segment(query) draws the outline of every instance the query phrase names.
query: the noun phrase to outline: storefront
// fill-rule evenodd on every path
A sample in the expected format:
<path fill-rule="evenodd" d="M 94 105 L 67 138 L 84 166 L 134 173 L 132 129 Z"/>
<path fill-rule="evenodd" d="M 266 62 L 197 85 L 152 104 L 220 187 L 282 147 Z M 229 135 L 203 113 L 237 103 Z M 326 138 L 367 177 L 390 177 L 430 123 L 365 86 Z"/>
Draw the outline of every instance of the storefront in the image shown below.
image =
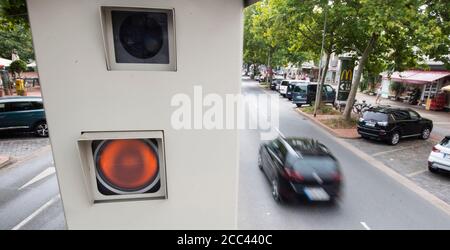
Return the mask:
<path fill-rule="evenodd" d="M 394 94 L 390 88 L 391 82 L 398 82 L 404 84 L 405 90 L 399 97 L 400 100 L 407 102 L 414 91 L 420 91 L 419 105 L 425 106 L 428 99 L 434 99 L 438 94 L 443 92 L 441 89 L 446 86 L 450 85 L 450 71 L 433 71 L 411 70 L 400 72 L 394 72 L 389 76 L 386 71 L 381 74 L 382 80 L 383 98 L 390 98 L 396 95 Z M 450 109 L 450 92 L 445 92 L 446 98 L 445 108 Z"/>

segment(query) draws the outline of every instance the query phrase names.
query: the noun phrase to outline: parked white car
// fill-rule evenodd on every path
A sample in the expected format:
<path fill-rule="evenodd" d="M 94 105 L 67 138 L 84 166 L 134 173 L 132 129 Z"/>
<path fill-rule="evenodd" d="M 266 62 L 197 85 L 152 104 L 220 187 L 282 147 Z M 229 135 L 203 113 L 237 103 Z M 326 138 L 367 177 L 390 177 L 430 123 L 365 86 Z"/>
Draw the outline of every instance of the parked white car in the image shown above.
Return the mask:
<path fill-rule="evenodd" d="M 433 172 L 438 172 L 439 170 L 450 171 L 450 136 L 446 136 L 440 143 L 434 146 L 430 155 L 428 159 L 428 166 L 430 171 Z"/>
<path fill-rule="evenodd" d="M 284 97 L 286 97 L 287 92 L 288 88 L 290 82 L 292 82 L 292 80 L 283 80 L 280 85 L 279 89 L 279 93 Z"/>

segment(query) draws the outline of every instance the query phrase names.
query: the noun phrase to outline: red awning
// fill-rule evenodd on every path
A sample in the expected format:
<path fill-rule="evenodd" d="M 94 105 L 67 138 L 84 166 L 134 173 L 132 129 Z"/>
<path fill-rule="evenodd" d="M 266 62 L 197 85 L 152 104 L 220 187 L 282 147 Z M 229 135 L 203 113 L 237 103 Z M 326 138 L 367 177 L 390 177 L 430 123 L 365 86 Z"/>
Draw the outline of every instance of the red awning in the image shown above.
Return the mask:
<path fill-rule="evenodd" d="M 390 80 L 394 81 L 399 82 L 414 84 L 424 84 L 433 82 L 443 78 L 446 77 L 450 76 L 450 71 L 428 71 L 412 70 L 408 70 L 410 71 L 396 72 L 392 73 L 391 77 L 390 75 Z M 389 79 L 387 74 L 388 73 L 384 72 L 380 75 L 382 75 L 383 79 Z"/>

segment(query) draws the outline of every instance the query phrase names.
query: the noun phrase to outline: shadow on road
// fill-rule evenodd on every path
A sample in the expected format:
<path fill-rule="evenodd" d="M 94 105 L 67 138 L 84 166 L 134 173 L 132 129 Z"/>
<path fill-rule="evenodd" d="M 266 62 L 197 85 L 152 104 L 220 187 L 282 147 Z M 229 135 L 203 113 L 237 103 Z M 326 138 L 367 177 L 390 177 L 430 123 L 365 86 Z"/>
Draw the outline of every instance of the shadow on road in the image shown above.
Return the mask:
<path fill-rule="evenodd" d="M 42 138 L 35 135 L 34 133 L 30 132 L 12 132 L 8 131 L 10 132 L 0 132 L 0 140 L 3 139 L 35 139 Z"/>

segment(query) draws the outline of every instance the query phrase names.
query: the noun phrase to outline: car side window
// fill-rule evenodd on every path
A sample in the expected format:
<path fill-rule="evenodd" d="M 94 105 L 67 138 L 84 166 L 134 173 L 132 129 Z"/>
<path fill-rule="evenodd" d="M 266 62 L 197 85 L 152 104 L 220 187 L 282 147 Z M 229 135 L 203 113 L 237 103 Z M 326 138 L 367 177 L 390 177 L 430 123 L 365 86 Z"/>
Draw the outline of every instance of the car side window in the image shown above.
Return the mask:
<path fill-rule="evenodd" d="M 332 91 L 333 93 L 333 88 L 331 86 L 327 85 L 326 88 L 327 92 L 331 93 Z"/>
<path fill-rule="evenodd" d="M 8 111 L 23 111 L 32 110 L 33 108 L 33 106 L 31 102 L 11 102 L 13 103 L 9 103 L 9 106 Z"/>
<path fill-rule="evenodd" d="M 287 151 L 283 144 L 277 139 L 273 141 L 272 141 L 271 145 L 271 149 L 273 150 L 275 154 L 279 159 L 283 164 L 286 155 L 286 151 Z"/>
<path fill-rule="evenodd" d="M 7 111 L 6 110 L 6 104 L 4 103 L 0 103 L 0 113 Z"/>
<path fill-rule="evenodd" d="M 409 114 L 412 120 L 418 120 L 420 117 L 421 116 L 417 113 L 413 111 L 409 111 Z"/>
<path fill-rule="evenodd" d="M 408 120 L 410 119 L 410 115 L 409 114 L 407 111 L 399 110 L 397 111 L 396 111 L 392 114 L 395 119 L 395 120 L 400 121 L 404 120 Z"/>
<path fill-rule="evenodd" d="M 33 102 L 32 105 L 32 109 L 35 110 L 43 109 L 44 107 L 43 108 L 43 103 L 41 102 Z"/>

